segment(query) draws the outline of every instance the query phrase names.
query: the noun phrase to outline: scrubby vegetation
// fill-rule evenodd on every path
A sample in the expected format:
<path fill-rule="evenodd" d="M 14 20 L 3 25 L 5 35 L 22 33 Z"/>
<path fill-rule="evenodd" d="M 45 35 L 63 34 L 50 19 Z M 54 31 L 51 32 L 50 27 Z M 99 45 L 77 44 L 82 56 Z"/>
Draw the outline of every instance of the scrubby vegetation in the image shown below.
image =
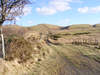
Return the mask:
<path fill-rule="evenodd" d="M 55 35 L 50 35 L 50 37 L 54 40 L 58 40 L 56 39 L 60 38 L 62 37 L 58 34 L 53 34 Z"/>
<path fill-rule="evenodd" d="M 73 34 L 74 35 L 79 35 L 90 34 L 90 32 L 82 32 Z"/>
<path fill-rule="evenodd" d="M 28 61 L 26 60 L 31 58 L 32 50 L 31 44 L 24 39 L 23 37 L 19 37 L 14 35 L 11 36 L 10 36 L 7 38 L 6 38 L 5 42 L 6 40 L 6 60 L 13 60 L 17 58 L 17 60 L 18 58 L 20 62 L 23 62 Z"/>

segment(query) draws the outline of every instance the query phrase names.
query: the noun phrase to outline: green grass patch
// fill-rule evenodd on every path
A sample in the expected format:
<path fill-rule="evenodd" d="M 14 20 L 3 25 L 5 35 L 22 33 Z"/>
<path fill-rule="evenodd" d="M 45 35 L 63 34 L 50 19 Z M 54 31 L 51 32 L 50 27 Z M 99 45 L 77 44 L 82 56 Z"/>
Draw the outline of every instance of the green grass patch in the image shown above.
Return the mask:
<path fill-rule="evenodd" d="M 74 35 L 79 35 L 90 34 L 90 32 L 81 32 L 77 33 L 72 34 Z"/>

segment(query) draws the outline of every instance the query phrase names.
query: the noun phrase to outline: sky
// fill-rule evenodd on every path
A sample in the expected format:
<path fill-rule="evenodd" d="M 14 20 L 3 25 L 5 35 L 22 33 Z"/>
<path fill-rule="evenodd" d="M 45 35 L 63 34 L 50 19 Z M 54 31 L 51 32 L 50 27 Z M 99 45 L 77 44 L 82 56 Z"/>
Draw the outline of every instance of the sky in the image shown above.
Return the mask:
<path fill-rule="evenodd" d="M 24 26 L 31 26 L 39 24 L 51 24 L 63 26 L 66 26 L 74 24 L 95 24 L 100 23 L 100 0 L 32 0 L 32 4 L 25 6 L 23 10 L 24 14 L 23 16 L 17 17 L 16 18 L 16 24 Z"/>

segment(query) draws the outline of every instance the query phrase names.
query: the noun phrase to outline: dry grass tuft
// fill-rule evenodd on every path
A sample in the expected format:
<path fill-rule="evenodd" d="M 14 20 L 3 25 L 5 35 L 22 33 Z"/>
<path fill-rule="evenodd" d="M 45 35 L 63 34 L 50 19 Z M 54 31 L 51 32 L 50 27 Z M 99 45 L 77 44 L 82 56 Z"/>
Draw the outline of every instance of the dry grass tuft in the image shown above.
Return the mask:
<path fill-rule="evenodd" d="M 30 57 L 31 59 L 32 49 L 31 44 L 25 40 L 23 39 L 25 38 L 19 37 L 13 36 L 15 37 L 10 37 L 6 39 L 6 60 L 14 60 L 15 58 L 19 59 L 20 62 L 24 62 L 28 60 Z"/>

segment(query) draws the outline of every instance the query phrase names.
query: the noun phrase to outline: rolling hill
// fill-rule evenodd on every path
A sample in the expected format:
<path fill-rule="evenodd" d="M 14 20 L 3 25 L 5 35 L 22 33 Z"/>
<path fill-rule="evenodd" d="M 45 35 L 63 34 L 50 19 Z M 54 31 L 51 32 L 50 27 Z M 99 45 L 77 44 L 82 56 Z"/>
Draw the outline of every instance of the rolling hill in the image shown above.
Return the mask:
<path fill-rule="evenodd" d="M 0 75 L 42 75 L 100 75 L 100 33 L 100 28 L 97 24 L 95 27 L 88 24 L 73 25 L 65 27 L 58 26 L 54 25 L 46 24 L 41 24 L 34 26 L 30 27 L 12 26 L 4 26 L 3 28 L 3 32 L 5 36 L 6 55 L 6 60 L 2 60 L 4 59 L 0 58 L 1 69 L 0 67 Z"/>

